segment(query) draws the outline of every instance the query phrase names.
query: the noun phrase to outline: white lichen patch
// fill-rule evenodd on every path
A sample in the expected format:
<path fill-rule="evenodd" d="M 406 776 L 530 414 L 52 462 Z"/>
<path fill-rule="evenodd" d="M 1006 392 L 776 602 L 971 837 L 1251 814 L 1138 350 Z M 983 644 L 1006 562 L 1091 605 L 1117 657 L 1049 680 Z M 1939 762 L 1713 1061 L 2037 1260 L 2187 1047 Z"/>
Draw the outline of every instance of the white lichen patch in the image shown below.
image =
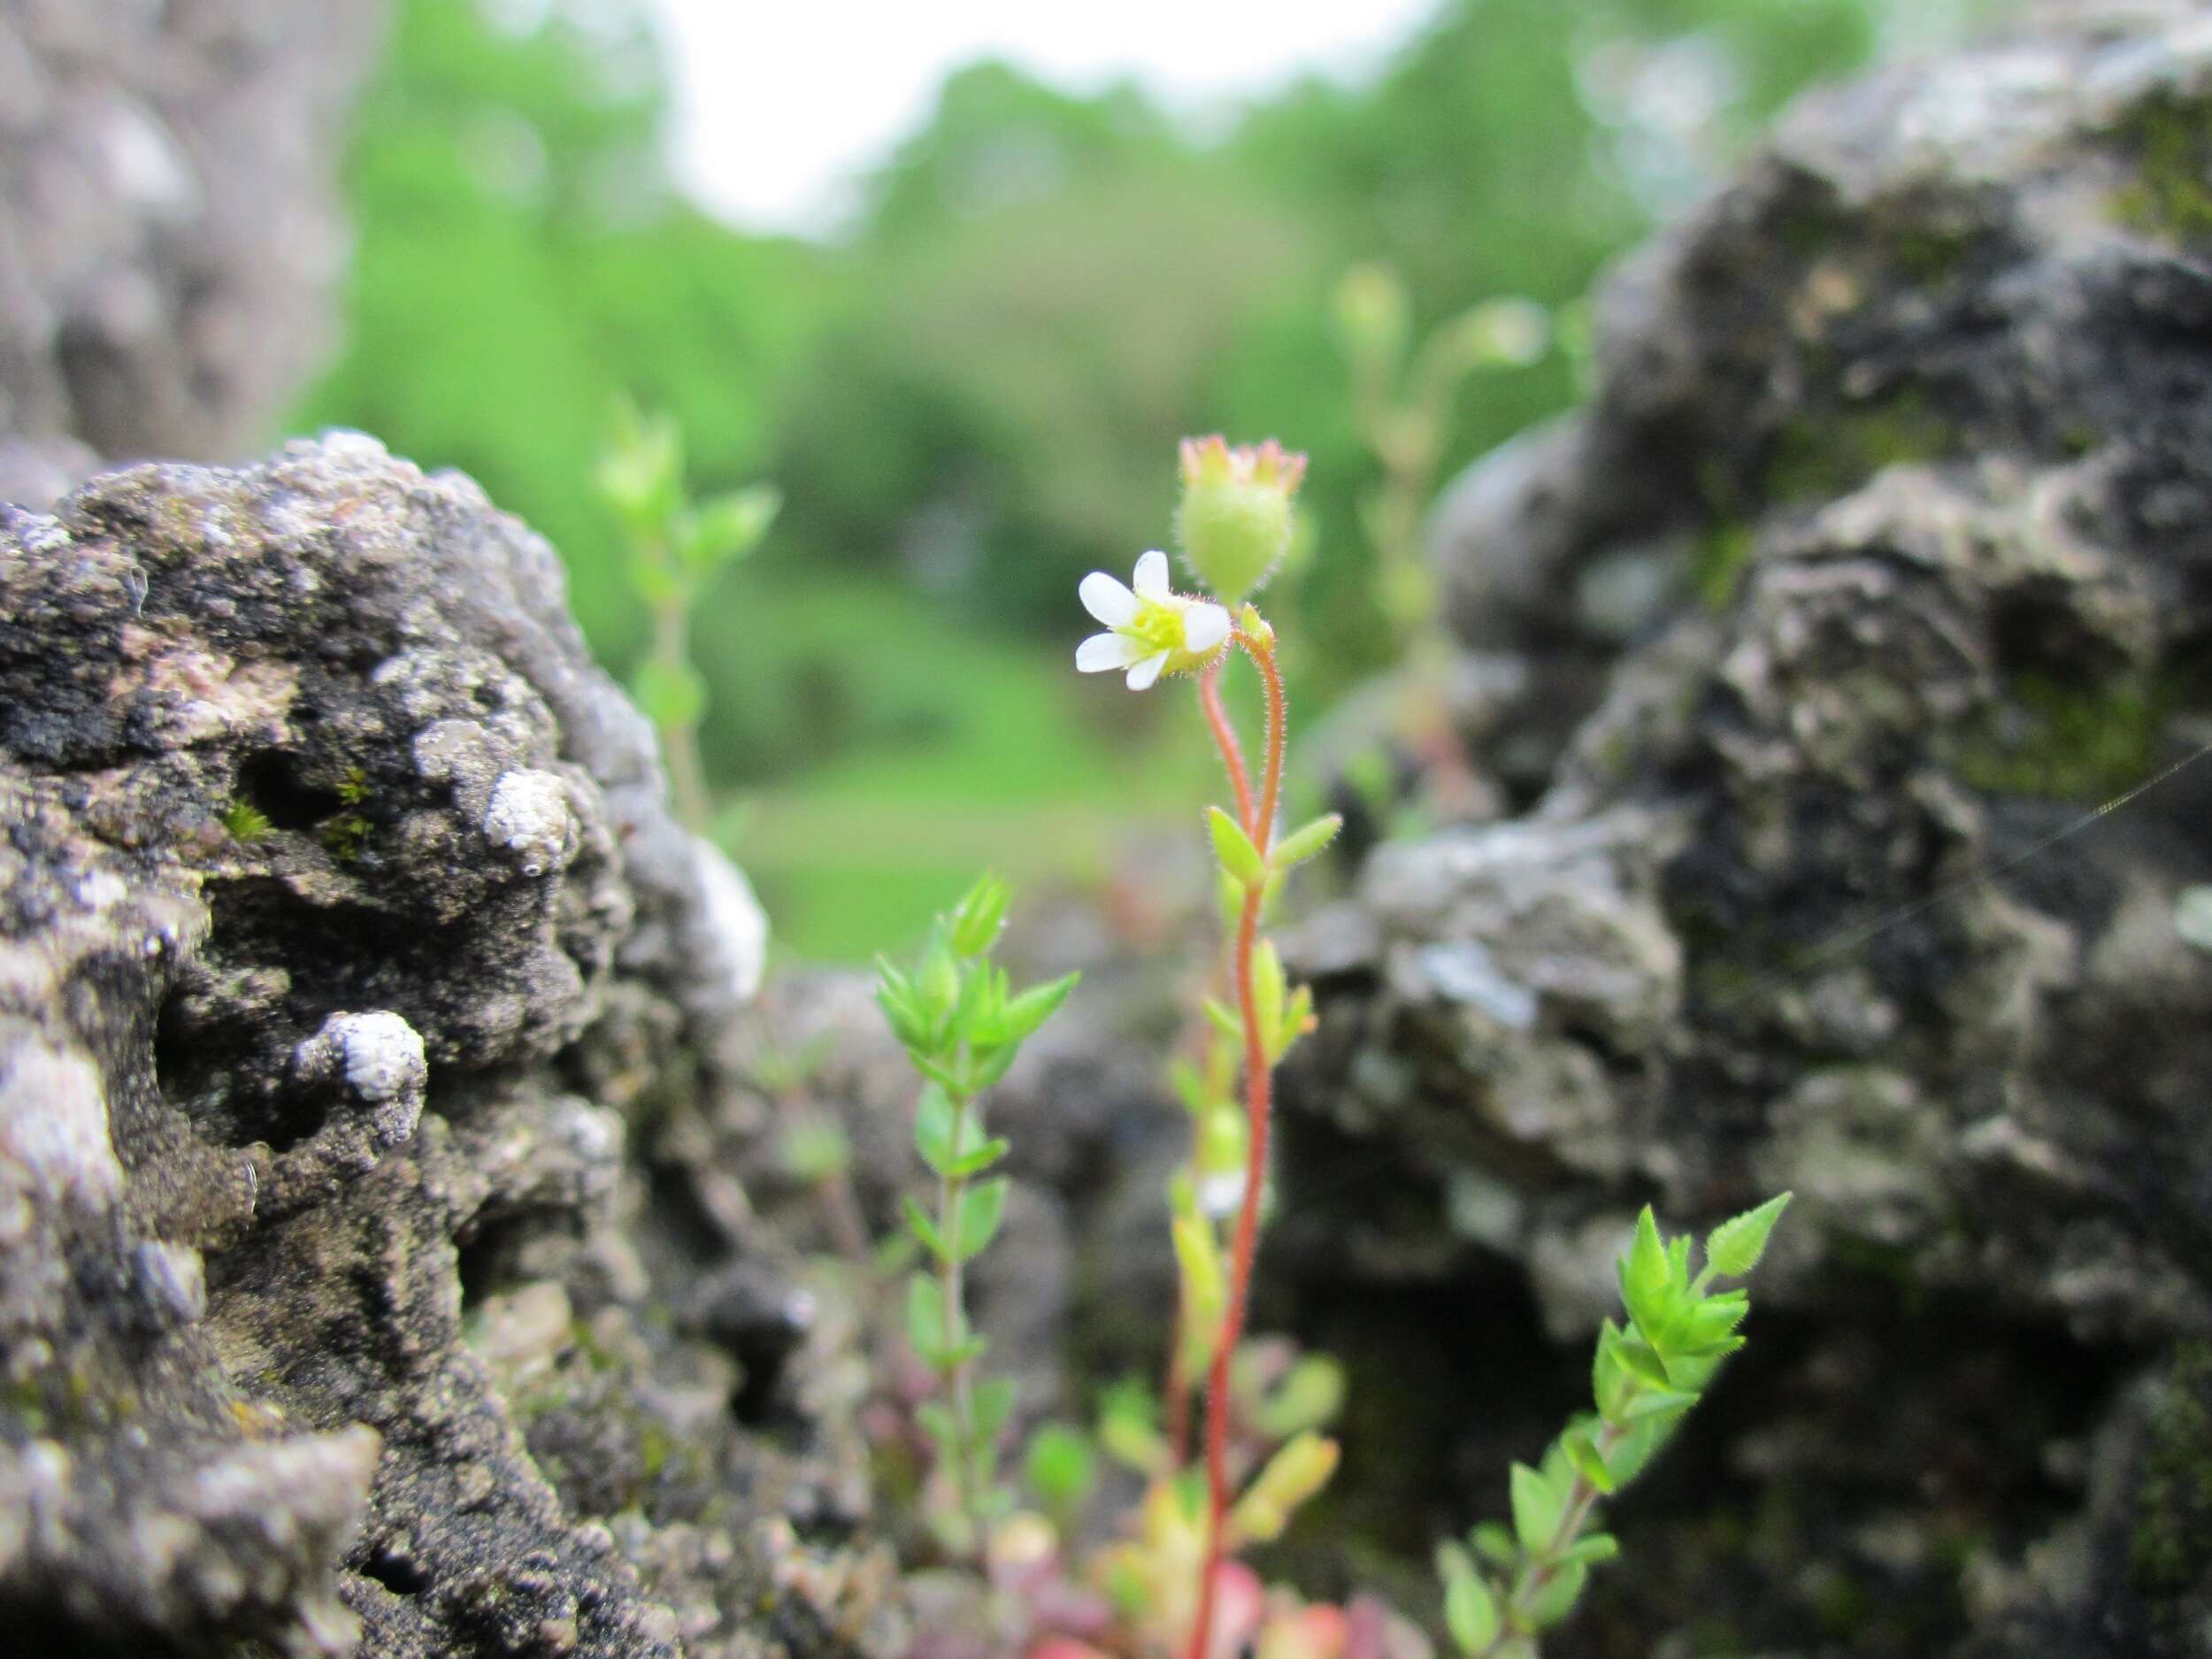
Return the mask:
<path fill-rule="evenodd" d="M 515 859 L 516 866 L 525 877 L 538 878 L 565 866 L 575 851 L 578 833 L 564 782 L 553 773 L 535 769 L 520 769 L 503 773 L 495 783 L 480 827 L 489 842 Z"/>
<path fill-rule="evenodd" d="M 423 1041 L 408 1022 L 395 1012 L 380 1011 L 336 1016 L 324 1028 L 341 1045 L 344 1075 L 349 1087 L 365 1102 L 380 1103 L 405 1093 L 420 1091 L 427 1079 Z"/>
<path fill-rule="evenodd" d="M 700 971 L 726 981 L 730 995 L 739 1002 L 749 1002 L 758 989 L 764 972 L 769 932 L 767 918 L 744 875 L 718 849 L 703 839 L 693 838 L 695 865 L 703 912 L 692 930 L 691 942 Z"/>
<path fill-rule="evenodd" d="M 111 1207 L 120 1194 L 123 1173 L 111 1139 L 109 1105 L 100 1073 L 87 1054 L 56 1048 L 27 1023 L 9 1019 L 0 1025 L 0 1157 L 28 1173 L 30 1190 L 50 1194 L 99 1212 Z"/>

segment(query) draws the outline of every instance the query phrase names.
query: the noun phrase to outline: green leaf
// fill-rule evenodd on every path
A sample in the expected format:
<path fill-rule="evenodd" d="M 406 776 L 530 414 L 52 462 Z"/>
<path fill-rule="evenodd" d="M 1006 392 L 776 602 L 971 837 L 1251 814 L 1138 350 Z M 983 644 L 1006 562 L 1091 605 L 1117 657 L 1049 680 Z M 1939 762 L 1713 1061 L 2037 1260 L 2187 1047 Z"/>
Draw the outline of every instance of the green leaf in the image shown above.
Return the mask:
<path fill-rule="evenodd" d="M 1705 1260 L 1709 1270 L 1723 1276 L 1741 1278 L 1755 1270 L 1763 1254 L 1772 1230 L 1794 1194 L 1786 1192 L 1755 1209 L 1721 1224 L 1706 1238 Z"/>
<path fill-rule="evenodd" d="M 1224 872 L 1249 888 L 1264 883 L 1268 873 L 1266 864 L 1248 835 L 1236 821 L 1218 806 L 1209 807 L 1209 824 L 1214 849 Z"/>
<path fill-rule="evenodd" d="M 1522 1547 L 1532 1555 L 1540 1555 L 1553 1544 L 1565 1508 L 1566 1490 L 1527 1465 L 1517 1463 L 1511 1467 L 1510 1494 L 1514 1529 Z"/>
<path fill-rule="evenodd" d="M 965 1113 L 957 1109 L 943 1087 L 933 1080 L 923 1087 L 917 1105 L 914 1121 L 914 1144 L 923 1164 L 933 1172 L 945 1174 L 962 1151 L 955 1142 L 964 1138 Z"/>
<path fill-rule="evenodd" d="M 1645 1310 L 1651 1309 L 1655 1313 L 1663 1309 L 1670 1277 L 1666 1247 L 1660 1235 L 1653 1210 L 1647 1204 L 1640 1214 L 1631 1249 L 1619 1268 L 1624 1302 L 1640 1325 L 1645 1323 Z"/>
<path fill-rule="evenodd" d="M 707 691 L 704 680 L 696 669 L 686 663 L 672 663 L 650 657 L 640 664 L 632 680 L 632 693 L 639 708 L 657 728 L 664 732 L 687 729 L 696 724 L 706 706 Z"/>
<path fill-rule="evenodd" d="M 687 567 L 703 577 L 750 553 L 765 535 L 781 508 L 781 495 L 773 486 L 762 484 L 712 497 L 678 517 L 673 541 L 678 557 Z"/>
<path fill-rule="evenodd" d="M 956 1424 L 949 1409 L 941 1401 L 930 1400 L 920 1402 L 915 1409 L 916 1419 L 934 1442 L 937 1458 L 943 1463 L 957 1462 L 960 1455 Z"/>
<path fill-rule="evenodd" d="M 1673 1381 L 1661 1356 L 1642 1340 L 1632 1337 L 1624 1337 L 1614 1346 L 1615 1357 L 1635 1379 L 1652 1388 L 1665 1390 L 1673 1387 Z"/>
<path fill-rule="evenodd" d="M 1225 1036 L 1240 1044 L 1243 1035 L 1241 1021 L 1238 1014 L 1215 998 L 1206 997 L 1203 1002 L 1203 1010 L 1208 1018 Z"/>
<path fill-rule="evenodd" d="M 1294 991 L 1282 1012 L 1269 1045 L 1270 1062 L 1279 1062 L 1304 1032 L 1312 1015 L 1312 994 L 1310 987 L 1302 985 Z"/>
<path fill-rule="evenodd" d="M 1252 954 L 1251 965 L 1254 1011 L 1258 1031 L 1271 1041 L 1282 1024 L 1287 986 L 1280 958 L 1271 941 L 1261 939 Z"/>
<path fill-rule="evenodd" d="M 1512 1531 L 1501 1522 L 1484 1521 L 1472 1527 L 1470 1537 L 1476 1551 L 1497 1565 L 1509 1569 L 1517 1565 L 1520 1558 L 1520 1550 Z"/>
<path fill-rule="evenodd" d="M 910 1280 L 907 1310 L 907 1330 L 909 1343 L 925 1362 L 941 1370 L 944 1355 L 944 1306 L 941 1289 L 937 1280 L 926 1273 L 916 1273 Z"/>
<path fill-rule="evenodd" d="M 1089 1440 L 1075 1429 L 1061 1424 L 1044 1424 L 1032 1435 L 1025 1455 L 1025 1472 L 1028 1485 L 1041 1504 L 1050 1510 L 1065 1511 L 1079 1506 L 1090 1493 L 1096 1478 L 1095 1457 Z"/>
<path fill-rule="evenodd" d="M 1615 1491 L 1615 1479 L 1586 1431 L 1570 1434 L 1564 1442 L 1569 1460 L 1578 1473 L 1601 1494 L 1609 1494 Z"/>
<path fill-rule="evenodd" d="M 977 957 L 987 954 L 1001 935 L 1010 900 L 1010 887 L 1001 877 L 987 872 L 979 876 L 955 906 L 949 918 L 949 934 L 953 949 L 963 957 Z"/>
<path fill-rule="evenodd" d="M 911 1233 L 931 1256 L 941 1261 L 948 1259 L 946 1242 L 938 1225 L 917 1200 L 910 1194 L 902 1196 L 902 1202 L 905 1220 Z"/>
<path fill-rule="evenodd" d="M 993 1138 L 970 1151 L 947 1166 L 943 1173 L 953 1179 L 964 1179 L 988 1168 L 1003 1157 L 1010 1148 L 1010 1143 L 1003 1138 Z"/>
<path fill-rule="evenodd" d="M 1343 820 L 1340 815 L 1333 813 L 1313 820 L 1286 836 L 1271 850 L 1270 861 L 1278 871 L 1286 871 L 1320 853 L 1333 841 L 1341 828 Z"/>
<path fill-rule="evenodd" d="M 1279 1386 L 1253 1411 L 1253 1425 L 1270 1440 L 1285 1440 L 1306 1430 L 1318 1428 L 1334 1418 L 1342 1407 L 1347 1389 L 1343 1367 L 1327 1354 L 1305 1355 L 1294 1363 Z"/>
<path fill-rule="evenodd" d="M 1495 1596 L 1463 1549 L 1448 1540 L 1439 1544 L 1436 1554 L 1438 1571 L 1445 1587 L 1445 1615 L 1448 1630 L 1463 1654 L 1472 1656 L 1485 1655 L 1500 1632 L 1502 1618 Z"/>
<path fill-rule="evenodd" d="M 1680 1415 L 1697 1404 L 1701 1396 L 1697 1394 L 1663 1389 L 1639 1394 L 1627 1402 L 1621 1414 L 1620 1421 L 1630 1424 L 1653 1419 L 1665 1420 Z"/>
<path fill-rule="evenodd" d="M 989 1245 L 1002 1221 L 1010 1182 L 1006 1177 L 998 1177 L 972 1185 L 961 1194 L 956 1233 L 961 1258 L 971 1259 Z"/>
<path fill-rule="evenodd" d="M 1071 972 L 1059 979 L 1025 992 L 1008 1002 L 993 1039 L 995 1042 L 1018 1044 L 1026 1041 L 1060 1008 L 1079 981 L 1080 972 Z"/>
<path fill-rule="evenodd" d="M 1586 1568 L 1579 1563 L 1563 1565 L 1530 1602 L 1529 1612 L 1530 1621 L 1540 1629 L 1558 1623 L 1571 1614 L 1586 1582 Z"/>
<path fill-rule="evenodd" d="M 994 1444 L 1010 1417 L 1016 1396 L 1016 1384 L 1011 1378 L 989 1378 L 975 1382 L 971 1394 L 971 1412 L 979 1447 L 987 1448 Z"/>
<path fill-rule="evenodd" d="M 1617 1539 L 1612 1534 L 1599 1532 L 1584 1535 L 1560 1555 L 1562 1564 L 1594 1565 L 1616 1558 L 1620 1552 Z"/>

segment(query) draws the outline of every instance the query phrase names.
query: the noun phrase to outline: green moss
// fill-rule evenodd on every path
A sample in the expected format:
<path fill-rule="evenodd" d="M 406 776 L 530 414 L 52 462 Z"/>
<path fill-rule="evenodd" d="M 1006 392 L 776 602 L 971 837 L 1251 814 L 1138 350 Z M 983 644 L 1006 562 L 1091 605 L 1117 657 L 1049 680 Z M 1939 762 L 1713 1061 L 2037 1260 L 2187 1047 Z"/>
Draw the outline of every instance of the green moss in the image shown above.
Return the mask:
<path fill-rule="evenodd" d="M 2130 1576 L 2135 1588 L 2147 1597 L 2163 1598 L 2185 1594 L 2196 1587 L 2212 1557 L 2212 1346 L 2198 1340 L 2178 1349 L 2147 1429 L 2137 1484 L 2137 1519 L 2130 1540 Z"/>
<path fill-rule="evenodd" d="M 1735 519 L 1713 526 L 1701 535 L 1692 549 L 1689 565 L 1690 579 L 1703 603 L 1715 612 L 1724 611 L 1732 603 L 1743 576 L 1752 562 L 1755 541 L 1750 524 Z"/>
<path fill-rule="evenodd" d="M 1786 427 L 1777 436 L 1763 477 L 1766 497 L 1779 501 L 1830 500 L 1858 488 L 1883 468 L 1894 465 L 1938 459 L 1954 452 L 1958 445 L 1952 427 L 1918 392 L 1907 389 L 1881 403 L 1841 410 L 1824 419 L 1806 419 Z"/>
<path fill-rule="evenodd" d="M 2160 97 L 2134 111 L 2121 131 L 2136 165 L 2136 178 L 2114 198 L 2114 211 L 2121 222 L 2137 229 L 2185 241 L 2212 237 L 2212 103 Z"/>
<path fill-rule="evenodd" d="M 2033 796 L 2070 802 L 2108 799 L 2139 784 L 2151 769 L 2156 735 L 2173 699 L 2170 689 L 2138 680 L 2091 688 L 2063 685 L 2040 676 L 2022 675 L 2008 687 L 2005 708 L 1965 740 L 1953 758 L 1958 773 L 1970 787 L 1985 793 Z"/>
<path fill-rule="evenodd" d="M 232 840 L 248 846 L 261 841 L 273 833 L 273 826 L 266 815 L 252 803 L 242 799 L 234 799 L 226 805 L 219 815 L 220 823 Z"/>

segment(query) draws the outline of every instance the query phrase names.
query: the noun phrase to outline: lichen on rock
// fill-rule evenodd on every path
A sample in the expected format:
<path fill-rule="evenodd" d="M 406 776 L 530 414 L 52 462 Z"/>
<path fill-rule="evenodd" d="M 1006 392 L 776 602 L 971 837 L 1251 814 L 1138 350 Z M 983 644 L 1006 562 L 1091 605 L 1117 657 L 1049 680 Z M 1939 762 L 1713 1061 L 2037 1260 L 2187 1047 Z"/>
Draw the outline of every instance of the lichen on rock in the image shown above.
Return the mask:
<path fill-rule="evenodd" d="M 44 516 L 0 516 L 0 1623 L 58 1651 L 265 1643 L 290 1654 L 623 1655 L 845 1652 L 885 1645 L 879 1565 L 837 1542 L 867 1497 L 852 1481 L 842 1325 L 797 1284 L 795 1261 L 765 1228 L 710 1236 L 645 1196 L 693 1179 L 680 1162 L 646 1170 L 634 1130 L 671 1099 L 713 1096 L 734 1012 L 758 979 L 765 931 L 741 879 L 668 818 L 651 731 L 585 653 L 550 549 L 457 476 L 427 477 L 360 437 L 336 434 L 241 471 L 152 465 L 96 480 Z M 793 1340 L 764 1351 L 687 1313 L 696 1283 L 740 1269 L 780 1306 L 805 1310 Z M 772 1441 L 743 1418 L 765 1409 L 781 1425 Z"/>

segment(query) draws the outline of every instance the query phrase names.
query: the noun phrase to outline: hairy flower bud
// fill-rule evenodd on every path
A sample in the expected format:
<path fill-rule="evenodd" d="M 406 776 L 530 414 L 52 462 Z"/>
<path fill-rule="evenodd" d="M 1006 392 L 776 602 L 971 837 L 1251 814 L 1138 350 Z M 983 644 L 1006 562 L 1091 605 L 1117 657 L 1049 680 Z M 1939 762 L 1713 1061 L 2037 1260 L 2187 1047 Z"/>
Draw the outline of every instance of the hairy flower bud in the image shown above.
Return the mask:
<path fill-rule="evenodd" d="M 1293 503 L 1307 464 L 1304 455 L 1286 453 L 1273 439 L 1256 447 L 1230 448 L 1220 436 L 1183 441 L 1181 454 L 1184 489 L 1174 523 L 1182 558 L 1199 581 L 1223 601 L 1233 605 L 1263 585 L 1291 547 L 1295 526 Z"/>

